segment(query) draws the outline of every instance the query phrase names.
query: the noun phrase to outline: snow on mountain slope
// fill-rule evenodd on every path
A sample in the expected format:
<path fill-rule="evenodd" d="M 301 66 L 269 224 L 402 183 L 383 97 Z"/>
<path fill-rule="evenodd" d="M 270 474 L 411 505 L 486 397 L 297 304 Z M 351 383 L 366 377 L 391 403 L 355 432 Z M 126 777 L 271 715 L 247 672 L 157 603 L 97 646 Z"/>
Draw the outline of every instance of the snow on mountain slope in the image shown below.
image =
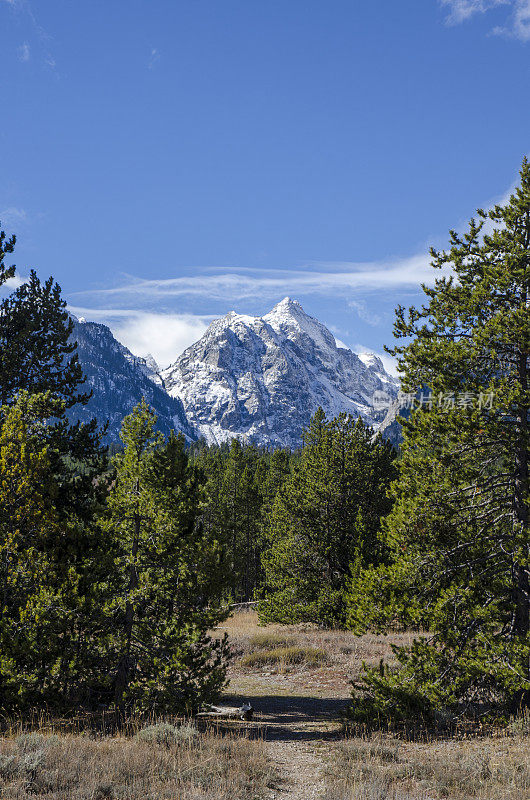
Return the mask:
<path fill-rule="evenodd" d="M 201 339 L 186 350 L 161 376 L 170 395 L 181 399 L 189 421 L 209 443 L 221 442 L 237 436 L 265 445 L 300 446 L 303 431 L 316 409 L 321 406 L 330 418 L 344 412 L 361 417 L 370 424 L 377 425 L 385 415 L 385 409 L 372 407 L 373 392 L 385 393 L 394 399 L 398 389 L 397 381 L 385 372 L 382 362 L 375 356 L 364 361 L 348 349 L 337 347 L 334 337 L 325 326 L 305 313 L 298 302 L 285 298 L 263 317 L 253 317 L 232 312 L 212 323 Z"/>
<path fill-rule="evenodd" d="M 157 415 L 157 427 L 166 434 L 172 429 L 183 432 L 188 440 L 194 439 L 195 435 L 187 420 L 181 401 L 168 395 L 165 390 L 156 363 L 152 357 L 145 359 L 133 355 L 128 349 L 115 339 L 109 328 L 102 324 L 77 319 L 72 315 L 74 326 L 72 338 L 77 341 L 77 353 L 86 381 L 81 387 L 83 391 L 92 390 L 93 395 L 86 406 L 75 405 L 68 414 L 72 422 L 79 420 L 85 422 L 96 416 L 100 425 L 109 424 L 107 441 L 118 441 L 122 419 L 145 397 Z"/>

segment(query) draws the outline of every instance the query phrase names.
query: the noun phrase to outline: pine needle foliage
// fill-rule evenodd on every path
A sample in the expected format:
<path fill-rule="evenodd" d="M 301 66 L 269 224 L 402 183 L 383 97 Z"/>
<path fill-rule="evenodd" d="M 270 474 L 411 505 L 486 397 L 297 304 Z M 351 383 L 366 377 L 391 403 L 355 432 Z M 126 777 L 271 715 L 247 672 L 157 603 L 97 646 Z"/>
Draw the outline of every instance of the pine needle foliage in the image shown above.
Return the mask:
<path fill-rule="evenodd" d="M 299 622 L 313 622 L 331 627 L 344 627 L 346 623 L 348 586 L 361 565 L 379 563 L 382 553 L 377 534 L 381 519 L 391 509 L 387 491 L 393 475 L 394 454 L 390 445 L 373 436 L 373 431 L 362 422 L 345 414 L 328 421 L 320 408 L 315 414 L 306 433 L 300 458 L 291 475 L 279 491 L 273 507 L 267 547 L 263 557 L 265 575 L 264 598 L 260 604 L 260 620 L 289 624 Z"/>
<path fill-rule="evenodd" d="M 424 286 L 426 301 L 422 308 L 398 309 L 394 333 L 406 343 L 396 347 L 405 390 L 416 392 L 428 387 L 435 400 L 426 402 L 403 423 L 404 437 L 399 477 L 394 487 L 396 503 L 385 529 L 385 541 L 391 555 L 383 567 L 363 572 L 363 592 L 351 593 L 349 623 L 356 630 L 411 624 L 426 632 L 409 648 L 397 648 L 398 670 L 368 670 L 353 707 L 356 716 L 413 717 L 419 714 L 431 719 L 438 714 L 484 713 L 496 708 L 513 712 L 530 703 L 529 487 L 530 351 L 530 164 L 524 159 L 519 184 L 506 205 L 479 212 L 463 235 L 451 230 L 449 250 L 432 252 L 432 266 L 440 274 L 432 288 Z"/>

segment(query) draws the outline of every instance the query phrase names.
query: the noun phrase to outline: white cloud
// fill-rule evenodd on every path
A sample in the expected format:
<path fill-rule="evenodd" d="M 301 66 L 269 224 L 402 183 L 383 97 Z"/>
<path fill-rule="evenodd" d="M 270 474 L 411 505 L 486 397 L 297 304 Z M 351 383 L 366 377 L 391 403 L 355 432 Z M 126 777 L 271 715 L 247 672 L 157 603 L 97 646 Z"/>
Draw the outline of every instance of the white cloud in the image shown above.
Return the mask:
<path fill-rule="evenodd" d="M 25 283 L 27 279 L 15 275 L 14 277 L 7 280 L 1 285 L 1 290 L 3 291 L 7 289 L 10 292 L 16 289 Z"/>
<path fill-rule="evenodd" d="M 150 52 L 150 56 L 148 62 L 148 69 L 152 70 L 153 69 L 155 65 L 160 59 L 160 53 L 157 48 L 152 48 Z"/>
<path fill-rule="evenodd" d="M 356 344 L 349 349 L 358 354 L 368 353 L 376 355 L 382 362 L 387 373 L 395 377 L 399 377 L 397 366 L 397 359 L 386 353 L 377 352 L 372 349 L 361 344 Z"/>
<path fill-rule="evenodd" d="M 128 308 L 110 308 L 86 307 L 70 307 L 75 314 L 108 324 L 118 338 L 137 355 L 152 353 L 161 366 L 167 366 L 187 347 L 201 337 L 210 321 L 219 315 L 158 313 L 153 311 L 159 303 L 186 296 L 227 303 L 229 309 L 237 301 L 257 298 L 276 302 L 283 296 L 319 295 L 344 298 L 364 321 L 373 326 L 380 324 L 382 317 L 373 311 L 361 298 L 361 294 L 397 291 L 415 295 L 421 283 L 431 286 L 444 272 L 431 269 L 429 253 L 425 252 L 409 257 L 377 262 L 359 263 L 347 262 L 314 264 L 300 270 L 236 268 L 229 270 L 211 267 L 195 270 L 193 275 L 164 279 L 143 279 L 125 275 L 128 281 L 114 288 L 76 292 L 69 296 L 83 297 L 86 305 L 88 296 L 111 298 L 115 306 L 128 303 Z M 490 200 L 484 207 L 490 208 L 497 204 L 505 205 L 516 186 L 515 181 L 509 190 Z M 396 360 L 387 354 L 377 353 L 391 374 L 396 374 Z M 360 343 L 351 348 L 356 352 L 374 352 Z M 486 221 L 483 231 L 493 231 L 493 223 Z M 330 329 L 338 336 L 345 333 L 331 324 Z M 461 221 L 457 228 L 464 231 L 467 227 L 467 221 Z M 348 346 L 339 338 L 335 338 L 339 346 Z"/>
<path fill-rule="evenodd" d="M 514 17 L 514 32 L 517 38 L 527 42 L 530 38 L 530 0 L 520 0 L 517 4 Z"/>
<path fill-rule="evenodd" d="M 25 221 L 27 219 L 27 215 L 26 210 L 12 206 L 4 209 L 0 211 L 0 223 L 7 225 L 12 226 Z"/>
<path fill-rule="evenodd" d="M 470 18 L 478 13 L 484 13 L 497 6 L 501 5 L 505 5 L 511 2 L 511 0 L 440 0 L 442 6 L 449 8 L 450 12 L 446 18 L 447 24 L 458 24 Z"/>
<path fill-rule="evenodd" d="M 365 302 L 360 300 L 349 300 L 348 305 L 355 310 L 360 319 L 364 321 L 368 324 L 374 327 L 380 325 L 381 321 L 380 315 L 374 313 L 368 309 Z"/>
<path fill-rule="evenodd" d="M 498 6 L 511 6 L 511 11 L 504 25 L 498 25 L 493 28 L 492 33 L 498 35 L 505 35 L 518 39 L 523 42 L 530 41 L 530 0 L 439 0 L 440 4 L 450 10 L 446 20 L 447 24 L 454 25 L 464 22 L 479 13 L 483 14 Z"/>
<path fill-rule="evenodd" d="M 248 270 L 234 268 L 230 271 L 208 274 L 211 270 L 195 271 L 194 275 L 165 279 L 147 279 L 129 278 L 128 282 L 117 287 L 76 293 L 80 295 L 98 295 L 139 300 L 148 299 L 151 303 L 154 299 L 187 296 L 198 296 L 209 299 L 227 301 L 259 297 L 265 299 L 276 299 L 280 296 L 318 294 L 332 295 L 337 292 L 382 290 L 403 287 L 416 287 L 422 282 L 432 284 L 434 277 L 429 255 L 423 252 L 415 256 L 383 262 L 326 264 L 315 265 L 316 269 L 290 270 Z"/>
<path fill-rule="evenodd" d="M 100 309 L 69 306 L 69 310 L 77 316 L 86 318 L 87 320 L 101 322 L 108 325 L 117 339 L 136 355 L 145 356 L 151 352 L 160 367 L 166 367 L 171 363 L 189 346 L 202 336 L 212 318 L 208 316 L 197 316 L 189 314 L 169 314 L 120 309 Z"/>
<path fill-rule="evenodd" d="M 493 29 L 493 33 L 499 35 L 505 35 L 513 37 L 523 42 L 530 42 L 530 0 L 516 0 L 513 14 L 507 26 L 498 26 Z"/>
<path fill-rule="evenodd" d="M 29 44 L 25 41 L 18 49 L 18 56 L 20 61 L 25 62 L 29 62 L 31 53 Z"/>

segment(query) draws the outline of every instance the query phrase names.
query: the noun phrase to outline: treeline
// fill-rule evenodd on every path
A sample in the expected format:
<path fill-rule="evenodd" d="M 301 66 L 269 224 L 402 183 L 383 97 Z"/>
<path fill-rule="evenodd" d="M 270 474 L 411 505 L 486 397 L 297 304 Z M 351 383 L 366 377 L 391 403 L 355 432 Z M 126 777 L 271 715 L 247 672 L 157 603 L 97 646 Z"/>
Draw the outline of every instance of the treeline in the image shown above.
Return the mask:
<path fill-rule="evenodd" d="M 220 447 L 196 446 L 193 450 L 193 462 L 205 477 L 205 498 L 202 520 L 205 532 L 222 543 L 222 567 L 226 575 L 224 587 L 225 599 L 235 602 L 259 600 L 260 620 L 284 623 L 309 622 L 331 626 L 345 626 L 347 616 L 345 587 L 359 567 L 378 564 L 383 554 L 377 535 L 381 519 L 391 508 L 388 492 L 394 474 L 395 451 L 359 419 L 355 420 L 345 414 L 328 421 L 320 409 L 311 420 L 300 450 L 295 452 L 279 449 L 270 451 L 236 441 Z"/>
<path fill-rule="evenodd" d="M 123 421 L 122 449 L 109 459 L 96 424 L 70 425 L 65 412 L 87 400 L 61 292 L 51 279 L 42 285 L 35 274 L 0 303 L 0 706 L 9 709 L 33 705 L 135 708 L 170 711 L 193 707 L 217 694 L 225 679 L 227 643 L 210 635 L 232 603 L 257 600 L 261 621 L 306 622 L 349 629 L 356 633 L 411 629 L 418 633 L 411 646 L 395 648 L 395 664 L 368 669 L 354 689 L 351 717 L 364 723 L 419 721 L 447 724 L 465 715 L 500 717 L 530 706 L 530 165 L 524 160 L 519 184 L 507 204 L 479 214 L 463 235 L 452 232 L 448 251 L 431 251 L 435 277 L 421 308 L 397 309 L 395 332 L 402 387 L 416 406 L 402 423 L 403 441 L 399 455 L 361 422 L 344 415 L 330 421 L 318 410 L 298 452 L 264 450 L 236 441 L 212 449 L 201 443 L 188 447 L 181 436 L 162 437 L 145 402 Z M 0 283 L 14 276 L 4 262 L 15 243 L 0 235 Z"/>
<path fill-rule="evenodd" d="M 121 447 L 111 454 L 100 442 L 104 433 L 95 422 L 71 425 L 68 412 L 89 400 L 71 336 L 72 324 L 57 284 L 31 273 L 29 279 L 4 298 L 0 307 L 0 707 L 7 710 L 44 706 L 63 710 L 115 708 L 171 712 L 192 709 L 216 696 L 225 682 L 228 648 L 224 637 L 211 634 L 233 603 L 259 599 L 262 619 L 345 625 L 344 584 L 359 567 L 378 564 L 381 550 L 376 535 L 380 517 L 390 508 L 386 494 L 392 474 L 393 452 L 370 429 L 346 416 L 327 421 L 320 411 L 313 419 L 300 452 L 261 449 L 235 440 L 221 447 L 189 446 L 181 435 L 161 436 L 154 414 L 144 401 L 122 422 Z M 15 276 L 5 262 L 16 241 L 0 234 L 0 283 Z"/>
<path fill-rule="evenodd" d="M 3 299 L 0 308 L 0 661 L 0 704 L 3 709 L 25 709 L 33 706 L 68 709 L 83 707 L 175 711 L 193 707 L 216 696 L 225 680 L 227 646 L 223 638 L 212 638 L 209 633 L 225 615 L 216 581 L 220 560 L 218 540 L 206 537 L 201 523 L 203 485 L 182 438 L 173 436 L 166 440 L 156 431 L 155 418 L 144 402 L 122 423 L 123 450 L 110 460 L 95 421 L 85 424 L 69 424 L 66 412 L 89 399 L 71 338 L 72 324 L 58 287 L 51 279 L 42 284 L 33 271 L 28 280 Z M 15 273 L 5 262 L 16 241 L 0 234 L 0 281 L 5 284 Z"/>

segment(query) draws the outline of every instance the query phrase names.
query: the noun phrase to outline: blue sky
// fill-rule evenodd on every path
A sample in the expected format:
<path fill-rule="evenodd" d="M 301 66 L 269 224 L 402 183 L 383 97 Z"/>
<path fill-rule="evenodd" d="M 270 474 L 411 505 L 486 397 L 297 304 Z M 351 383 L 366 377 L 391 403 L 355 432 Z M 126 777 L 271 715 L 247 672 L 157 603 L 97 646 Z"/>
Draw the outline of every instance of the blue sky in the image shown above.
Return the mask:
<path fill-rule="evenodd" d="M 379 351 L 392 340 L 393 307 L 419 300 L 418 282 L 429 279 L 428 245 L 444 246 L 449 228 L 462 226 L 475 209 L 504 197 L 516 179 L 521 159 L 530 149 L 530 0 L 163 0 L 0 0 L 1 90 L 3 112 L 0 127 L 0 221 L 18 236 L 16 260 L 21 277 L 33 266 L 43 276 L 54 274 L 72 308 L 89 319 L 107 322 L 119 338 L 140 355 L 150 350 L 165 365 L 200 335 L 211 318 L 231 310 L 262 315 L 287 294 L 295 298 L 351 348 Z"/>

